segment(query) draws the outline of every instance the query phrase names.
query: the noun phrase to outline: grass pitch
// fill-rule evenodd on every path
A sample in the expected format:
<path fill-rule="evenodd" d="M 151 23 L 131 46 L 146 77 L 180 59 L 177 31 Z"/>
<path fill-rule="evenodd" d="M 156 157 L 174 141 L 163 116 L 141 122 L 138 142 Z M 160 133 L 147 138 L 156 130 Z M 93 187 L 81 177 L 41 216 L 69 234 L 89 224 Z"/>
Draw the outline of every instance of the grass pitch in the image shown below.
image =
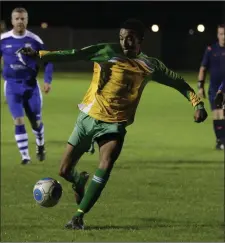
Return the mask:
<path fill-rule="evenodd" d="M 14 140 L 14 126 L 7 105 L 1 105 L 1 194 L 1 242 L 18 242 L 35 241 L 48 242 L 93 241 L 162 241 L 166 242 L 179 241 L 205 241 L 220 242 L 224 241 L 224 151 L 214 151 L 215 140 L 213 132 L 210 111 L 208 120 L 200 125 L 193 122 L 193 109 L 184 97 L 173 89 L 151 82 L 145 89 L 136 116 L 136 122 L 129 127 L 122 153 L 114 168 L 110 179 L 98 202 L 86 216 L 85 221 L 87 230 L 81 232 L 65 230 L 63 225 L 71 219 L 77 208 L 74 202 L 71 185 L 58 176 L 59 163 L 67 140 L 74 126 L 78 111 L 76 106 L 80 101 L 88 88 L 91 74 L 71 74 L 55 74 L 51 93 L 44 96 L 43 116 L 45 125 L 45 135 L 47 150 L 47 160 L 43 163 L 35 160 L 35 139 L 27 122 L 27 129 L 29 136 L 29 147 L 33 160 L 31 165 L 25 166 L 20 166 L 20 156 Z M 32 194 L 33 187 L 37 180 L 44 177 L 52 177 L 59 180 L 62 184 L 64 192 L 60 202 L 56 207 L 50 209 L 42 208 L 35 204 Z M 98 152 L 93 155 L 84 155 L 78 166 L 78 170 L 87 170 L 93 175 L 98 164 Z M 196 74 L 185 73 L 184 75 L 193 87 L 196 87 Z M 208 101 L 205 105 L 209 112 Z"/>

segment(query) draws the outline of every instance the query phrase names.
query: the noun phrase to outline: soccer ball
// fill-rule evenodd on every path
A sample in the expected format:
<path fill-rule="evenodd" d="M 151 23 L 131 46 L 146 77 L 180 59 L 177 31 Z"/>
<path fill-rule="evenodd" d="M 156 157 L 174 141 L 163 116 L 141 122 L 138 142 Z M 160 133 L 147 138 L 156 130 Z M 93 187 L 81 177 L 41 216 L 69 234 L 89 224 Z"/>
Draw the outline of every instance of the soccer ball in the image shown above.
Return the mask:
<path fill-rule="evenodd" d="M 56 205 L 59 201 L 62 195 L 62 187 L 60 183 L 54 179 L 52 178 L 42 178 L 44 179 L 40 179 L 35 185 L 33 189 L 33 196 L 35 200 L 40 206 L 45 207 L 52 207 Z"/>

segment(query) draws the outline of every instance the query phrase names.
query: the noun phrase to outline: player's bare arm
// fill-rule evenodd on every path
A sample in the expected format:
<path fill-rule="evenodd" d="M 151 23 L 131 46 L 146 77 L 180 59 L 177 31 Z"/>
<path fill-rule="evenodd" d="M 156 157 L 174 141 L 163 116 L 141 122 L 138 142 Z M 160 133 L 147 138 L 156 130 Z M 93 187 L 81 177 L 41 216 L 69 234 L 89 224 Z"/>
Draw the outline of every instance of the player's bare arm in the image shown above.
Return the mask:
<path fill-rule="evenodd" d="M 202 98 L 206 98 L 205 87 L 204 88 L 207 71 L 207 68 L 203 66 L 201 66 L 199 70 L 198 79 L 198 95 Z"/>

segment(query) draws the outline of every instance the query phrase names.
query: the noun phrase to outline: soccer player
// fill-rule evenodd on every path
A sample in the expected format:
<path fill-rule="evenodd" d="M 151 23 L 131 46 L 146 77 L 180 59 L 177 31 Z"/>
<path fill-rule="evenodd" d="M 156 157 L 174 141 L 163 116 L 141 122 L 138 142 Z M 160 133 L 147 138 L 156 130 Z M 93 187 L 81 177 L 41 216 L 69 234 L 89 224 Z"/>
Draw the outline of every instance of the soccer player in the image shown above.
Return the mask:
<path fill-rule="evenodd" d="M 22 165 L 29 164 L 31 160 L 28 149 L 28 135 L 25 128 L 24 119 L 24 110 L 31 124 L 33 132 L 36 137 L 36 151 L 37 159 L 41 161 L 45 160 L 44 131 L 44 126 L 41 115 L 42 101 L 42 94 L 36 78 L 38 73 L 39 68 L 37 63 L 34 59 L 24 55 L 19 52 L 20 48 L 27 47 L 31 47 L 36 50 L 40 50 L 45 49 L 43 42 L 38 36 L 26 29 L 28 22 L 28 12 L 23 8 L 16 8 L 12 11 L 11 18 L 13 29 L 1 35 L 1 44 L 0 55 L 3 58 L 4 64 L 2 76 L 6 82 L 6 97 L 9 109 L 14 120 L 15 128 L 15 137 L 22 159 Z M 50 91 L 52 78 L 53 66 L 51 63 L 46 63 L 45 67 L 44 84 L 43 92 L 47 93 Z"/>
<path fill-rule="evenodd" d="M 6 25 L 5 21 L 1 20 L 0 23 L 0 33 L 4 33 L 6 30 Z"/>
<path fill-rule="evenodd" d="M 28 48 L 21 51 L 31 56 L 37 56 L 44 61 L 73 61 L 84 60 L 94 62 L 94 69 L 92 81 L 88 90 L 82 101 L 78 106 L 80 111 L 75 127 L 68 141 L 67 147 L 62 159 L 59 173 L 63 178 L 72 183 L 72 186 L 75 192 L 77 203 L 79 207 L 72 220 L 66 224 L 66 228 L 73 229 L 84 229 L 83 216 L 91 209 L 98 199 L 110 176 L 110 174 L 115 162 L 118 158 L 122 149 L 126 132 L 126 126 L 131 125 L 134 121 L 136 110 L 144 88 L 150 80 L 154 80 L 160 83 L 174 88 L 190 101 L 194 108 L 194 116 L 195 122 L 203 122 L 207 117 L 207 113 L 204 108 L 204 104 L 182 77 L 170 70 L 166 68 L 164 64 L 158 60 L 147 56 L 141 50 L 141 44 L 144 37 L 145 28 L 141 21 L 130 19 L 125 22 L 121 27 L 119 36 L 120 40 L 120 44 L 100 44 L 83 48 L 79 50 L 66 50 L 49 52 L 45 51 L 36 52 Z M 84 192 L 84 187 L 89 175 L 85 171 L 79 174 L 74 167 L 85 152 L 94 152 L 94 141 L 99 145 L 100 161 L 99 166 L 85 193 Z"/>
<path fill-rule="evenodd" d="M 218 25 L 217 32 L 218 42 L 206 48 L 204 55 L 199 72 L 198 79 L 198 89 L 199 89 L 198 93 L 201 98 L 206 98 L 205 90 L 204 86 L 206 77 L 207 70 L 210 74 L 210 81 L 209 85 L 208 96 L 213 116 L 213 122 L 214 130 L 216 137 L 216 149 L 220 150 L 224 150 L 224 145 L 222 142 L 225 136 L 225 122 L 222 108 L 217 108 L 214 100 L 217 92 L 221 83 L 225 77 L 225 25 Z"/>

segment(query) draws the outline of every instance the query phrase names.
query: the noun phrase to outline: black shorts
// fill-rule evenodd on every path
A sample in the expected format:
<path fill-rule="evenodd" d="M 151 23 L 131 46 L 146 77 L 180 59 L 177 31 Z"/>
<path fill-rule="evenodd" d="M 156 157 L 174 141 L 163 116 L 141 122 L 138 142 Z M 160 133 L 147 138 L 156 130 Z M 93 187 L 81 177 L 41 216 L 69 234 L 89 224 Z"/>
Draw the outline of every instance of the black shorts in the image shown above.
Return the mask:
<path fill-rule="evenodd" d="M 217 91 L 218 90 L 210 89 L 208 91 L 208 97 L 210 105 L 211 110 L 213 110 L 217 109 L 215 103 L 215 101 L 214 101 Z"/>

